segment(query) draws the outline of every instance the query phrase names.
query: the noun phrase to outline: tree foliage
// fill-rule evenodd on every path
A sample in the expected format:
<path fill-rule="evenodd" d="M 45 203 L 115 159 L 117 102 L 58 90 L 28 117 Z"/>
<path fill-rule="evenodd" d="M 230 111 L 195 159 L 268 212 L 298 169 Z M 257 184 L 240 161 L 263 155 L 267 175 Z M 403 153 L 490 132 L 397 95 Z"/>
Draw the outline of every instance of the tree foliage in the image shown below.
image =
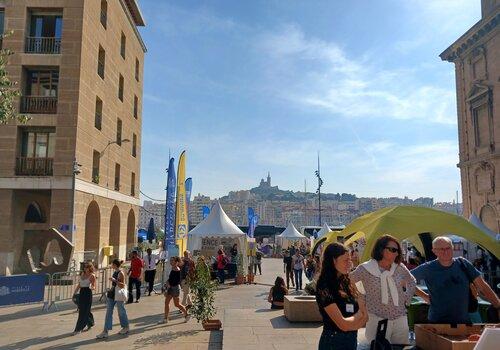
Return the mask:
<path fill-rule="evenodd" d="M 11 50 L 3 49 L 0 52 L 0 125 L 5 124 L 12 120 L 16 119 L 22 122 L 26 122 L 28 119 L 26 116 L 18 114 L 15 107 L 15 102 L 17 98 L 21 96 L 20 90 L 17 87 L 17 82 L 12 82 L 9 78 L 6 69 L 9 57 L 14 54 Z M 0 36 L 2 41 L 8 36 L 12 34 L 12 31 Z"/>
<path fill-rule="evenodd" d="M 194 296 L 194 301 L 192 309 L 190 311 L 197 320 L 199 322 L 204 322 L 215 316 L 216 310 L 214 305 L 215 301 L 215 292 L 217 288 L 217 282 L 211 279 L 210 270 L 203 257 L 200 257 L 195 266 L 195 276 L 190 285 L 191 290 Z"/>

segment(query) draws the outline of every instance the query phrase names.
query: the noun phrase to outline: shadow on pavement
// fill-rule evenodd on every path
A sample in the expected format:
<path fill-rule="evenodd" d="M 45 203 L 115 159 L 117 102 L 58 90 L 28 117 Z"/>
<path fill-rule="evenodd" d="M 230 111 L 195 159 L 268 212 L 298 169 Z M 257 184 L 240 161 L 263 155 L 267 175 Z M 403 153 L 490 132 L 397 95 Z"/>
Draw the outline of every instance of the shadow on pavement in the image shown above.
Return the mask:
<path fill-rule="evenodd" d="M 320 322 L 289 322 L 284 315 L 283 315 L 270 319 L 272 327 L 276 329 L 293 328 L 320 328 L 324 325 Z"/>

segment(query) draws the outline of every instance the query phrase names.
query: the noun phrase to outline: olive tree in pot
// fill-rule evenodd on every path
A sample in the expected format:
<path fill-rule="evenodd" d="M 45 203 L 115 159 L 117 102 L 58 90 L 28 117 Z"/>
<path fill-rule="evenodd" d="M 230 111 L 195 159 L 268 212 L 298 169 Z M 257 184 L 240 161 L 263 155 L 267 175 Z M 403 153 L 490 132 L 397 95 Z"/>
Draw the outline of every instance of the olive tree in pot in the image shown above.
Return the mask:
<path fill-rule="evenodd" d="M 210 270 L 203 257 L 199 257 L 196 263 L 195 270 L 195 277 L 191 283 L 190 287 L 194 297 L 194 301 L 193 306 L 190 311 L 197 321 L 202 323 L 203 328 L 206 330 L 218 330 L 221 328 L 222 324 L 220 320 L 210 319 L 215 316 L 216 310 L 214 305 L 215 299 L 215 292 L 217 288 L 217 281 L 211 279 Z"/>

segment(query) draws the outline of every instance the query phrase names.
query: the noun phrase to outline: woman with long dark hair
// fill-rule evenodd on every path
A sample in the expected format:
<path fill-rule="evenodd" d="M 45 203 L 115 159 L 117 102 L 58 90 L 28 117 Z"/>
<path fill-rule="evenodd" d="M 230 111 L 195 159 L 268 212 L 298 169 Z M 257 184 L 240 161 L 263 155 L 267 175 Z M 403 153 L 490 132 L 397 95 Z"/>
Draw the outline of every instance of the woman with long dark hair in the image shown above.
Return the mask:
<path fill-rule="evenodd" d="M 408 344 L 408 338 L 409 330 L 407 316 L 406 305 L 410 303 L 416 288 L 416 282 L 414 278 L 402 262 L 402 252 L 400 244 L 394 236 L 384 235 L 377 239 L 372 250 L 370 260 L 358 266 L 351 274 L 351 280 L 356 283 L 360 280 L 366 293 L 367 306 L 369 319 L 366 326 L 365 336 L 369 342 L 375 339 L 378 323 L 381 319 L 388 319 L 386 338 L 391 344 Z"/>
<path fill-rule="evenodd" d="M 88 331 L 94 325 L 94 321 L 93 316 L 91 312 L 92 302 L 92 292 L 96 287 L 96 278 L 94 274 L 94 268 L 93 263 L 89 262 L 84 265 L 83 272 L 80 277 L 80 281 L 75 289 L 74 294 L 80 291 L 78 299 L 78 309 L 79 313 L 77 323 L 74 330 L 73 334 L 77 334 L 84 330 L 86 326 Z"/>
<path fill-rule="evenodd" d="M 276 279 L 273 287 L 271 287 L 268 298 L 268 302 L 272 303 L 271 304 L 271 309 L 283 309 L 284 307 L 284 297 L 287 293 L 288 295 L 288 290 L 285 286 L 285 283 L 283 278 L 279 276 Z"/>
<path fill-rule="evenodd" d="M 321 269 L 317 283 L 316 298 L 323 321 L 323 331 L 319 343 L 318 350 L 353 350 L 357 348 L 357 330 L 363 327 L 368 318 L 366 308 L 363 301 L 358 296 L 358 292 L 356 288 L 349 278 L 349 272 L 352 265 L 349 252 L 341 243 L 331 243 L 326 248 L 323 253 L 321 264 Z"/>

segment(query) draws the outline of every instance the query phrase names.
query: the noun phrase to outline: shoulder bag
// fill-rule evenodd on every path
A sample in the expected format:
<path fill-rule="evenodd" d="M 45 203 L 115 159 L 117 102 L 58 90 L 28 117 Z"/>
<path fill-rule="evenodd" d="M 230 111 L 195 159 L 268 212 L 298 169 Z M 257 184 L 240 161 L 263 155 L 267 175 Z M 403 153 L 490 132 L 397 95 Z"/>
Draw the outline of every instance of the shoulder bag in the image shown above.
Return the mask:
<path fill-rule="evenodd" d="M 466 275 L 469 282 L 469 286 L 468 305 L 468 311 L 469 313 L 473 313 L 477 311 L 478 309 L 478 302 L 477 297 L 474 292 L 473 294 L 472 288 L 473 284 L 473 280 L 469 274 L 469 273 L 462 258 L 459 258 L 459 265 L 462 270 L 465 274 Z"/>

